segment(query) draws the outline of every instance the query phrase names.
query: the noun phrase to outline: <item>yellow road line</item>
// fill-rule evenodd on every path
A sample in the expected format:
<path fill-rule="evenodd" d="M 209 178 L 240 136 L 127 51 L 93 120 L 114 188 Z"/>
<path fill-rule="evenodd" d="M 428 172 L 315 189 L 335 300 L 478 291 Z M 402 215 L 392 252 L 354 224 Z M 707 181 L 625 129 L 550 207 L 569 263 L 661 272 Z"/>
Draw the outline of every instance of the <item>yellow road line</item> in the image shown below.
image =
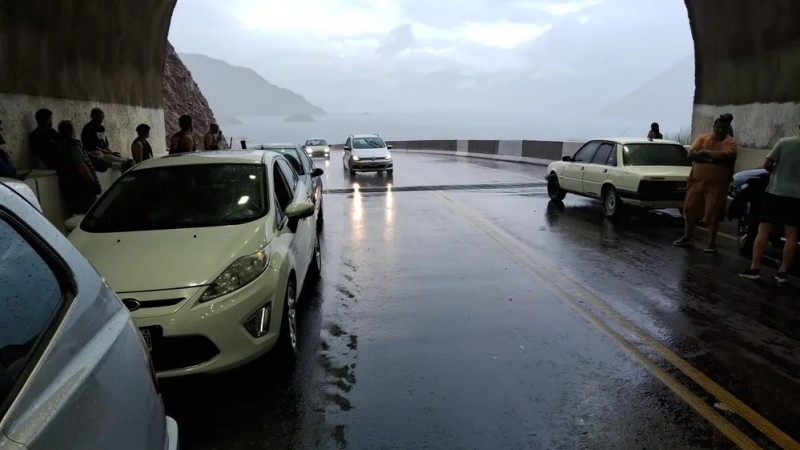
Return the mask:
<path fill-rule="evenodd" d="M 567 276 L 559 269 L 548 262 L 527 244 L 519 240 L 481 215 L 476 211 L 455 200 L 443 193 L 437 192 L 440 197 L 452 205 L 453 209 L 462 214 L 494 241 L 509 252 L 532 273 L 551 287 L 557 287 L 539 269 L 547 271 L 554 277 L 575 287 L 579 294 L 640 339 L 687 376 L 782 448 L 787 449 L 800 449 L 800 444 L 678 355 L 638 326 L 612 308 L 601 299 Z M 692 400 L 686 402 L 734 442 L 740 445 L 741 437 L 730 431 L 731 424 L 719 414 L 715 416 L 709 415 Z M 562 292 L 562 298 L 567 300 L 580 311 L 593 315 L 559 287 L 555 292 Z M 626 350 L 639 352 L 630 343 L 620 337 L 628 345 L 623 345 Z M 527 250 L 528 255 L 520 255 L 517 249 Z M 538 261 L 539 270 L 529 262 L 532 260 Z M 604 323 L 602 328 L 608 326 L 598 318 L 593 324 Z M 673 391 L 686 401 L 682 395 L 665 382 Z M 654 376 L 664 381 L 645 364 Z M 668 377 L 675 383 L 680 384 L 677 380 L 664 373 Z M 513 245 L 505 245 L 502 240 L 506 241 Z M 697 398 L 704 406 L 709 406 Z M 741 443 L 749 445 L 746 441 Z"/>

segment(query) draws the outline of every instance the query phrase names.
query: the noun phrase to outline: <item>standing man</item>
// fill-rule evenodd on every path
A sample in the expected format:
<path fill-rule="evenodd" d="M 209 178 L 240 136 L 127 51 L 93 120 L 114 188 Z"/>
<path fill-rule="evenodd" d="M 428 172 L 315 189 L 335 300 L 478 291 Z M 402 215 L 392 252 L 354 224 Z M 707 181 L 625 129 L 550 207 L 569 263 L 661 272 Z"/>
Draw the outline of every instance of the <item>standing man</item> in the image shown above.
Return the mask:
<path fill-rule="evenodd" d="M 150 133 L 150 126 L 146 124 L 141 124 L 136 127 L 137 138 L 132 142 L 131 149 L 131 153 L 135 163 L 139 163 L 145 160 L 153 158 L 153 151 L 151 146 L 148 141 Z"/>
<path fill-rule="evenodd" d="M 219 150 L 223 149 L 224 141 L 224 137 L 220 129 L 219 125 L 215 123 L 211 123 L 207 132 L 204 137 L 204 150 Z"/>
<path fill-rule="evenodd" d="M 48 109 L 39 109 L 35 114 L 35 119 L 38 126 L 30 133 L 30 142 L 32 154 L 36 156 L 43 166 L 48 169 L 57 170 L 60 163 L 60 159 L 57 150 L 58 133 L 53 127 L 52 111 Z"/>
<path fill-rule="evenodd" d="M 59 187 L 70 209 L 73 214 L 85 214 L 96 200 L 101 191 L 101 186 L 93 166 L 87 154 L 82 148 L 80 140 L 75 139 L 75 130 L 72 122 L 66 120 L 60 122 L 58 126 L 59 139 L 58 147 L 63 159 L 58 171 Z"/>
<path fill-rule="evenodd" d="M 180 131 L 176 133 L 171 137 L 170 144 L 169 153 L 174 154 L 190 152 L 194 152 L 196 149 L 196 144 L 192 133 L 193 131 L 193 122 L 191 116 L 187 115 L 184 115 L 179 118 Z"/>
<path fill-rule="evenodd" d="M 800 227 L 800 135 L 779 140 L 766 159 L 764 168 L 771 173 L 770 180 L 765 195 L 757 237 L 754 243 L 753 254 L 750 269 L 739 273 L 741 277 L 754 280 L 759 279 L 763 256 L 767 247 L 772 228 L 782 223 L 784 225 L 786 242 L 784 246 L 782 263 L 775 278 L 780 283 L 788 283 L 788 273 L 796 252 L 798 241 L 798 227 Z"/>
<path fill-rule="evenodd" d="M 104 112 L 99 108 L 92 108 L 90 115 L 90 122 L 83 127 L 81 134 L 81 140 L 84 151 L 98 159 L 102 159 L 113 166 L 120 168 L 124 171 L 133 166 L 133 160 L 122 157 L 121 153 L 112 151 L 109 146 L 105 128 L 103 125 L 104 119 Z"/>
<path fill-rule="evenodd" d="M 714 123 L 713 132 L 702 135 L 693 143 L 688 155 L 693 164 L 689 177 L 684 207 L 685 227 L 685 234 L 672 244 L 676 246 L 693 246 L 692 235 L 696 223 L 704 218 L 709 231 L 709 241 L 703 252 L 710 253 L 717 253 L 716 238 L 719 224 L 725 217 L 727 192 L 733 175 L 737 152 L 736 140 L 728 135 L 728 121 L 721 116 Z"/>
<path fill-rule="evenodd" d="M 650 130 L 647 136 L 648 139 L 663 139 L 663 135 L 660 132 L 660 127 L 658 123 L 656 122 L 652 122 Z"/>
<path fill-rule="evenodd" d="M 733 115 L 730 113 L 726 113 L 721 116 L 722 118 L 728 122 L 729 126 L 728 135 L 731 137 L 735 137 L 734 134 L 732 123 L 733 119 Z"/>

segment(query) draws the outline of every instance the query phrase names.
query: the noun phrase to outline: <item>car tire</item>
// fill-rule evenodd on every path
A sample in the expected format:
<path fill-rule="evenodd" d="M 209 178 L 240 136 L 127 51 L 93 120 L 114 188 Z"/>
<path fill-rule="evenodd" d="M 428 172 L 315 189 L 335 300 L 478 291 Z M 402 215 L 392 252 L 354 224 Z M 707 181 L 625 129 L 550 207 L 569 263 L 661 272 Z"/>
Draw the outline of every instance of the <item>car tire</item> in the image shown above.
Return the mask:
<path fill-rule="evenodd" d="M 558 179 L 557 175 L 552 174 L 548 177 L 547 190 L 549 198 L 554 201 L 561 201 L 566 197 L 566 192 L 561 189 Z"/>
<path fill-rule="evenodd" d="M 387 175 L 393 175 L 393 169 L 389 169 L 386 171 Z"/>
<path fill-rule="evenodd" d="M 319 231 L 323 228 L 324 222 L 324 202 L 323 204 L 321 197 L 320 199 L 320 206 L 317 218 L 317 231 Z"/>
<path fill-rule="evenodd" d="M 350 176 L 354 176 L 356 175 L 356 171 L 351 169 L 349 170 L 349 174 Z"/>
<path fill-rule="evenodd" d="M 609 186 L 603 189 L 602 198 L 602 206 L 605 217 L 612 219 L 618 218 L 622 215 L 622 211 L 624 207 L 615 187 Z"/>
<path fill-rule="evenodd" d="M 297 321 L 297 292 L 296 285 L 293 276 L 288 279 L 280 325 L 280 332 L 278 341 L 276 347 L 280 356 L 292 361 L 296 358 L 298 351 L 299 345 Z"/>
<path fill-rule="evenodd" d="M 309 279 L 312 281 L 318 280 L 321 276 L 322 264 L 321 248 L 320 245 L 318 236 L 315 240 L 314 251 L 309 267 Z"/>
<path fill-rule="evenodd" d="M 747 212 L 739 217 L 737 225 L 737 247 L 740 254 L 748 258 L 752 257 L 753 248 L 757 233 L 757 225 L 755 228 L 751 213 Z"/>

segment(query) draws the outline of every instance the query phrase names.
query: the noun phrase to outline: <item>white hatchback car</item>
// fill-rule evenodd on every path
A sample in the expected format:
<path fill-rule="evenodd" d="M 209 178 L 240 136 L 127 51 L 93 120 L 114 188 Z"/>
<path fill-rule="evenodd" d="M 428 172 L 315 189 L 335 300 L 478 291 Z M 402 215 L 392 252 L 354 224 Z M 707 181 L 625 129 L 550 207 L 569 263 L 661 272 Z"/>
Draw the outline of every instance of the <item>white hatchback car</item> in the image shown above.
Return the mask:
<path fill-rule="evenodd" d="M 691 165 L 686 148 L 678 142 L 663 140 L 612 138 L 591 140 L 585 144 L 572 156 L 565 156 L 562 161 L 554 162 L 549 165 L 545 175 L 549 197 L 553 200 L 562 200 L 567 193 L 601 199 L 605 216 L 614 217 L 621 213 L 625 205 L 653 209 L 682 208 L 685 196 Z"/>
<path fill-rule="evenodd" d="M 379 135 L 373 134 L 366 134 L 364 135 L 352 135 L 348 137 L 344 146 L 343 163 L 343 167 L 349 171 L 350 175 L 355 175 L 356 172 L 385 172 L 391 175 L 394 169 L 392 156 L 390 151 L 393 147 L 387 144 Z"/>
<path fill-rule="evenodd" d="M 271 151 L 227 151 L 182 154 L 144 161 L 118 179 L 93 206 L 68 238 L 95 266 L 126 305 L 147 342 L 159 377 L 220 372 L 249 362 L 277 345 L 291 357 L 297 352 L 296 302 L 308 274 L 318 275 L 321 263 L 312 196 L 285 158 Z"/>

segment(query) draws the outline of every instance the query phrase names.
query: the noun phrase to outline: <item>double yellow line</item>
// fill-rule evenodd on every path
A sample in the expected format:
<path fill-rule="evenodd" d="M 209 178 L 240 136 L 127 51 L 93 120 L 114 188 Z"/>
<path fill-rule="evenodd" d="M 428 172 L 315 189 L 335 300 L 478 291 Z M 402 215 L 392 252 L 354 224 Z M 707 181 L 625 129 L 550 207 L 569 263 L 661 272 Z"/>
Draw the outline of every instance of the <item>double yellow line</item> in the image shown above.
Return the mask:
<path fill-rule="evenodd" d="M 445 194 L 437 191 L 438 195 L 455 211 L 467 219 L 499 247 L 511 254 L 520 265 L 542 282 L 629 353 L 648 371 L 740 448 L 749 449 L 759 449 L 759 445 L 702 399 L 652 360 L 627 339 L 617 332 L 609 323 L 620 326 L 671 364 L 677 369 L 783 449 L 800 449 L 800 444 L 677 354 L 574 280 L 570 278 L 527 244 L 516 238 L 475 210 Z M 606 316 L 607 320 L 586 307 L 582 300 L 589 303 Z"/>

